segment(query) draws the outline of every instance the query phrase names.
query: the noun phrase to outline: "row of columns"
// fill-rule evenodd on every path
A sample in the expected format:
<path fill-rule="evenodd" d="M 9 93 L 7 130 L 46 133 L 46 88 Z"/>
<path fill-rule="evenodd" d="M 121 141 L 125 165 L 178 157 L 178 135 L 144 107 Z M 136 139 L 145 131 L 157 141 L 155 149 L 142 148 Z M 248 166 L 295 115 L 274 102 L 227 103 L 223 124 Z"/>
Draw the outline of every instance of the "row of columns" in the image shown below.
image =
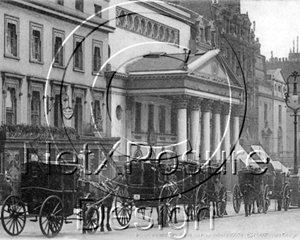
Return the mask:
<path fill-rule="evenodd" d="M 190 141 L 192 149 L 197 153 L 200 153 L 201 160 L 208 160 L 213 155 L 213 160 L 221 161 L 222 159 L 221 152 L 225 151 L 227 157 L 229 156 L 231 147 L 238 143 L 240 133 L 239 118 L 242 108 L 242 106 L 225 103 L 208 99 L 190 98 L 184 96 L 176 100 L 177 108 L 177 117 L 178 123 L 177 127 L 178 147 L 178 154 L 181 155 L 185 152 L 190 149 L 188 145 L 183 142 L 188 139 L 187 122 L 187 108 L 191 108 L 190 121 L 191 124 L 190 129 Z M 230 132 L 231 120 L 233 123 L 233 136 L 230 136 Z M 210 123 L 212 118 L 212 124 Z M 201 129 L 204 131 L 201 133 Z M 202 139 L 199 139 L 201 135 Z"/>

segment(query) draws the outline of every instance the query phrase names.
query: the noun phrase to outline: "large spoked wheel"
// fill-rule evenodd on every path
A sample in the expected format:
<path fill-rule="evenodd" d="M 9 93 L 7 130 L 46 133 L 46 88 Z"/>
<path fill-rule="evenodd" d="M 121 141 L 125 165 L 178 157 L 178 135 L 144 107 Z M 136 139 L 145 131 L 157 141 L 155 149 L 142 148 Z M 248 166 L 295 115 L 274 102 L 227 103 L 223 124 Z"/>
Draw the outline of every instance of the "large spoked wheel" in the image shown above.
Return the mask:
<path fill-rule="evenodd" d="M 241 205 L 242 199 L 242 193 L 241 193 L 239 185 L 235 184 L 237 185 L 234 185 L 233 194 L 233 207 L 235 212 L 238 213 L 239 213 Z"/>
<path fill-rule="evenodd" d="M 205 185 L 201 185 L 197 190 L 196 195 L 196 199 L 195 208 L 196 217 L 197 221 L 201 221 L 201 220 L 205 219 L 205 217 L 208 211 L 207 198 L 207 194 L 205 189 Z"/>
<path fill-rule="evenodd" d="M 287 211 L 289 209 L 290 201 L 290 189 L 288 185 L 285 185 L 284 188 L 283 192 L 283 196 L 282 201 L 284 210 Z"/>
<path fill-rule="evenodd" d="M 98 208 L 94 206 L 89 206 L 87 209 L 85 218 L 84 231 L 85 229 L 88 233 L 92 234 L 96 232 L 99 226 L 99 220 L 100 218 Z"/>
<path fill-rule="evenodd" d="M 12 236 L 16 236 L 20 234 L 23 230 L 25 226 L 26 220 L 26 211 L 24 203 L 21 201 L 19 197 L 15 196 L 8 196 L 3 203 L 1 213 L 1 219 L 2 225 L 4 229 L 8 234 Z"/>
<path fill-rule="evenodd" d="M 63 210 L 63 206 L 62 202 L 59 197 L 52 195 L 54 196 L 50 196 L 44 201 L 40 210 L 39 219 L 40 228 L 44 236 L 48 237 L 49 238 L 54 237 L 61 231 L 63 224 L 63 216 L 64 218 Z"/>
<path fill-rule="evenodd" d="M 267 184 L 264 189 L 263 196 L 263 212 L 266 213 L 267 213 L 270 203 L 270 198 L 269 187 Z"/>
<path fill-rule="evenodd" d="M 217 213 L 218 217 L 223 217 L 226 212 L 227 198 L 227 192 L 225 187 L 223 186 L 219 192 L 218 196 L 217 205 Z"/>
<path fill-rule="evenodd" d="M 117 193 L 115 197 L 115 214 L 118 222 L 122 227 L 126 226 L 130 222 L 132 215 L 132 202 L 129 198 L 128 192 L 126 188 L 120 188 Z"/>
<path fill-rule="evenodd" d="M 158 224 L 161 226 L 166 227 L 168 222 L 173 223 L 177 223 L 176 208 L 177 198 L 176 193 L 177 195 L 177 188 L 171 184 L 165 184 L 161 190 L 159 198 L 159 211 Z"/>

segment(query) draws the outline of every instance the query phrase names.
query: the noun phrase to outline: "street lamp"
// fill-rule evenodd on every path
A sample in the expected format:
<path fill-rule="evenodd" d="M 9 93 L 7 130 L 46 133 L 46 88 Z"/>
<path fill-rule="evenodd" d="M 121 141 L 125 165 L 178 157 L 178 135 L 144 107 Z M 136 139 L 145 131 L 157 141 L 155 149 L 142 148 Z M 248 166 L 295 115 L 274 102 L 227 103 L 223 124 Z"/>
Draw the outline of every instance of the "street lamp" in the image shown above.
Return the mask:
<path fill-rule="evenodd" d="M 299 77 L 300 75 L 297 71 L 295 71 L 286 79 L 287 90 L 285 94 L 285 100 L 287 107 L 293 110 L 294 114 L 290 116 L 294 116 L 294 174 L 297 175 L 298 173 L 297 150 L 297 116 L 299 116 L 297 113 L 300 108 L 299 97 L 299 93 L 297 89 L 299 82 L 297 82 L 297 77 Z"/>

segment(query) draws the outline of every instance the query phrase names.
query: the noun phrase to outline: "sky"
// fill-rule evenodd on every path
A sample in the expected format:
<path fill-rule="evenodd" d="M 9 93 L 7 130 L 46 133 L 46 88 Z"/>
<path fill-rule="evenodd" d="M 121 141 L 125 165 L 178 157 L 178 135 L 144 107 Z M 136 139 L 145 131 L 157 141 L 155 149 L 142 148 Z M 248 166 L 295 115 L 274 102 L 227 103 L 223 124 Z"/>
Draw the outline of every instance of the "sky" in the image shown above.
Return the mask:
<path fill-rule="evenodd" d="M 280 58 L 287 58 L 290 51 L 293 47 L 293 39 L 295 42 L 295 53 L 297 50 L 297 36 L 299 36 L 299 53 L 300 51 L 300 0 L 241 0 L 241 12 L 244 13 L 248 12 L 248 15 L 251 22 L 255 21 L 255 36 L 258 37 L 261 44 L 261 54 L 265 55 L 267 60 L 271 57 L 271 51 L 273 51 L 273 56 Z"/>

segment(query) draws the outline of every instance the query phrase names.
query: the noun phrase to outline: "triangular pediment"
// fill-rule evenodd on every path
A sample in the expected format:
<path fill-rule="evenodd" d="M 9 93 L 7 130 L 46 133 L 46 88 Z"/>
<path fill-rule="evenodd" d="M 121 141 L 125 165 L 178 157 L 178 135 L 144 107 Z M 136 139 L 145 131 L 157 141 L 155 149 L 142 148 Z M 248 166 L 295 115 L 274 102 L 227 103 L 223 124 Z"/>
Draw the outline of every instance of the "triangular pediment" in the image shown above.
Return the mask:
<path fill-rule="evenodd" d="M 200 78 L 213 81 L 213 82 L 217 82 L 222 83 L 227 85 L 228 83 L 228 78 L 223 68 L 219 62 L 216 58 L 213 58 L 189 74 Z"/>

